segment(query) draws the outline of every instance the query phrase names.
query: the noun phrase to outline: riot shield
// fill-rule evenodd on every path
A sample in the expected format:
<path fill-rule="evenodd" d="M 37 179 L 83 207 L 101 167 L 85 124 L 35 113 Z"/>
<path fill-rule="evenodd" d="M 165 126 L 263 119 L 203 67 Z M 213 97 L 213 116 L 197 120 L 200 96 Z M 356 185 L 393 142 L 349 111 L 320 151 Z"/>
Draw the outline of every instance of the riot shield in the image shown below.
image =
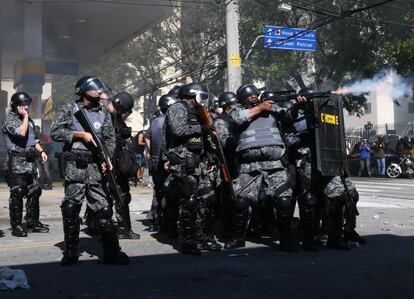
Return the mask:
<path fill-rule="evenodd" d="M 316 120 L 314 135 L 315 139 L 315 154 L 317 170 L 324 176 L 332 176 L 343 175 L 348 171 L 347 166 L 345 142 L 345 137 L 343 111 L 342 102 L 340 96 L 333 96 L 329 98 L 317 98 L 313 99 L 313 110 Z"/>

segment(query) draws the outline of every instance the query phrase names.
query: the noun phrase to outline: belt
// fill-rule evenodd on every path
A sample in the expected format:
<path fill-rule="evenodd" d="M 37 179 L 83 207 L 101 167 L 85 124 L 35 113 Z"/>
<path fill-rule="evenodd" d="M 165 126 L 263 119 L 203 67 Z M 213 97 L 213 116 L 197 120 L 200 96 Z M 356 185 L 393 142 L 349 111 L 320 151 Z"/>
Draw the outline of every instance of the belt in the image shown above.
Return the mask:
<path fill-rule="evenodd" d="M 10 151 L 8 152 L 10 156 L 15 157 L 33 157 L 37 154 L 36 153 L 33 149 L 32 151 L 24 152 L 20 152 Z"/>
<path fill-rule="evenodd" d="M 79 162 L 80 160 L 87 163 L 96 163 L 96 161 L 95 157 L 91 154 L 77 153 L 67 152 L 63 152 L 63 159 L 66 161 Z"/>

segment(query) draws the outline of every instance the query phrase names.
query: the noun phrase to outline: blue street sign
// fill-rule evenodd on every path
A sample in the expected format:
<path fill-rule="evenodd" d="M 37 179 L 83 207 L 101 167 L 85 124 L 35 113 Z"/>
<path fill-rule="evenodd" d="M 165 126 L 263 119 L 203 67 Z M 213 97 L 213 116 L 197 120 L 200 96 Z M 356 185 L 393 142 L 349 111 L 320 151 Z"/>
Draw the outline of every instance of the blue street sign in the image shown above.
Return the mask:
<path fill-rule="evenodd" d="M 317 35 L 315 30 L 310 30 L 298 28 L 287 28 L 279 26 L 266 25 L 265 28 L 264 40 L 264 44 L 265 48 L 270 48 L 290 50 L 307 51 L 316 51 L 316 41 Z"/>

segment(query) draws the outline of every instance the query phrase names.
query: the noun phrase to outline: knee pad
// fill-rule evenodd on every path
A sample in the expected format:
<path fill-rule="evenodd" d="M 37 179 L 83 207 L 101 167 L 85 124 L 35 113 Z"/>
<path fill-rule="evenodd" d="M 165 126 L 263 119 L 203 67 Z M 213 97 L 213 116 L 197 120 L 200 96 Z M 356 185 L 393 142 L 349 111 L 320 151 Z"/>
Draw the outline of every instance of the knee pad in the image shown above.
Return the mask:
<path fill-rule="evenodd" d="M 237 210 L 242 210 L 240 211 L 248 210 L 250 205 L 250 203 L 248 199 L 243 197 L 239 198 L 237 198 L 234 203 L 234 208 Z"/>
<path fill-rule="evenodd" d="M 183 207 L 184 207 L 189 210 L 195 210 L 197 208 L 198 200 L 196 196 L 191 196 L 183 200 L 182 203 Z"/>
<path fill-rule="evenodd" d="M 307 208 L 314 208 L 316 204 L 317 200 L 317 198 L 310 192 L 306 192 L 300 196 L 299 201 L 300 205 L 301 205 Z"/>
<path fill-rule="evenodd" d="M 100 219 L 111 219 L 113 214 L 113 212 L 111 208 L 109 207 L 104 207 L 96 212 L 97 218 Z"/>
<path fill-rule="evenodd" d="M 280 209 L 285 210 L 291 209 L 292 201 L 291 197 L 280 197 L 276 198 L 276 209 Z"/>
<path fill-rule="evenodd" d="M 114 228 L 113 223 L 111 218 L 113 213 L 111 208 L 109 207 L 105 207 L 96 212 L 96 216 L 97 214 L 99 228 L 101 233 L 104 232 L 112 231 Z"/>
<path fill-rule="evenodd" d="M 73 202 L 65 201 L 67 202 L 63 202 L 61 206 L 62 216 L 65 218 L 77 218 L 79 215 L 80 209 L 80 205 L 72 203 Z"/>
<path fill-rule="evenodd" d="M 25 187 L 20 186 L 11 190 L 11 198 L 14 199 L 14 198 L 19 199 L 23 199 L 24 195 L 25 197 L 27 193 L 27 188 Z"/>

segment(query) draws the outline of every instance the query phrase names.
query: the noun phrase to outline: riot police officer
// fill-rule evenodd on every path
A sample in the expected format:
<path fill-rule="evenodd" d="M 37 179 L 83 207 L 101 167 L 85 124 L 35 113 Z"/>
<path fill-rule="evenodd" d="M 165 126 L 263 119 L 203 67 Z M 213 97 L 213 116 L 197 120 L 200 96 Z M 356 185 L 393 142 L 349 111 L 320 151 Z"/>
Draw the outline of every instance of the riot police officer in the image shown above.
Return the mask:
<path fill-rule="evenodd" d="M 123 239 L 139 239 L 140 235 L 134 232 L 131 227 L 131 222 L 129 206 L 131 198 L 129 183 L 129 178 L 135 176 L 138 170 L 135 163 L 125 163 L 129 161 L 123 157 L 128 157 L 130 154 L 127 149 L 127 141 L 131 136 L 131 128 L 126 125 L 125 121 L 132 112 L 134 104 L 134 100 L 131 94 L 125 91 L 121 91 L 110 98 L 108 102 L 108 111 L 110 112 L 115 132 L 116 140 L 116 144 L 113 161 L 116 177 L 116 181 L 121 192 L 121 201 L 123 202 L 114 201 L 115 213 L 116 213 L 118 238 Z M 133 161 L 131 155 L 131 162 Z"/>
<path fill-rule="evenodd" d="M 225 155 L 231 178 L 235 178 L 237 174 L 237 166 L 235 156 L 235 152 L 237 144 L 237 133 L 231 125 L 230 118 L 230 112 L 237 104 L 236 94 L 232 92 L 224 92 L 218 96 L 218 101 L 219 107 L 224 111 L 214 120 L 214 125 L 220 139 Z M 225 239 L 231 237 L 233 221 L 233 203 L 231 186 L 222 182 L 222 184 L 217 188 L 218 198 L 221 202 L 220 209 L 222 224 L 222 235 Z"/>
<path fill-rule="evenodd" d="M 163 213 L 162 201 L 165 196 L 164 183 L 169 173 L 164 168 L 161 157 L 162 131 L 165 119 L 165 115 L 169 106 L 178 101 L 178 99 L 170 94 L 166 94 L 161 96 L 158 103 L 161 112 L 152 121 L 149 128 L 145 131 L 145 140 L 147 151 L 147 157 L 150 162 L 150 169 L 154 184 L 154 191 L 152 204 L 151 208 L 150 217 L 152 224 L 151 230 L 155 231 L 160 229 L 161 224 L 166 224 L 164 219 L 162 219 Z"/>
<path fill-rule="evenodd" d="M 240 106 L 230 112 L 230 118 L 233 124 L 240 132 L 237 148 L 237 152 L 240 163 L 239 174 L 235 180 L 234 187 L 237 196 L 234 206 L 235 211 L 234 218 L 234 238 L 225 244 L 225 248 L 231 249 L 245 246 L 245 235 L 249 220 L 249 207 L 256 205 L 263 205 L 270 200 L 280 233 L 280 251 L 295 251 L 295 247 L 292 241 L 291 222 L 292 224 L 291 203 L 292 192 L 288 179 L 288 173 L 281 159 L 285 153 L 285 146 L 276 122 L 291 122 L 292 118 L 289 112 L 277 106 L 271 101 L 260 102 L 259 93 L 255 85 L 249 84 L 240 87 L 237 91 L 237 96 Z M 298 98 L 299 102 L 306 99 Z"/>
<path fill-rule="evenodd" d="M 308 129 L 312 121 L 311 117 L 305 113 L 307 104 L 302 104 L 296 115 L 294 115 L 292 123 L 285 123 L 280 126 L 288 151 L 287 155 L 287 159 L 289 163 L 290 177 L 293 193 L 292 214 L 294 210 L 297 201 L 299 208 L 300 223 L 302 231 L 302 249 L 310 251 L 317 251 L 315 240 L 315 206 L 317 202 L 317 196 L 315 192 L 317 185 L 313 174 L 315 165 L 312 164 L 310 139 Z M 290 101 L 279 102 L 276 93 L 271 91 L 266 91 L 261 96 L 261 100 L 275 100 L 278 105 L 286 109 L 291 109 L 294 103 Z"/>
<path fill-rule="evenodd" d="M 6 180 L 10 189 L 10 194 L 9 207 L 12 235 L 19 237 L 27 237 L 27 230 L 22 226 L 23 198 L 27 197 L 26 208 L 26 215 L 27 229 L 33 232 L 47 233 L 49 231 L 48 227 L 39 221 L 39 199 L 42 192 L 37 173 L 36 160 L 39 154 L 43 164 L 48 158 L 35 135 L 35 126 L 33 121 L 29 115 L 29 107 L 32 101 L 31 97 L 26 92 L 17 92 L 11 96 L 10 110 L 5 119 L 2 130 L 6 140 L 7 151 Z"/>
<path fill-rule="evenodd" d="M 214 190 L 213 185 L 216 171 L 215 166 L 216 162 L 212 153 L 212 146 L 208 134 L 209 129 L 201 124 L 199 119 L 200 115 L 197 110 L 198 105 L 203 105 L 208 99 L 208 92 L 202 84 L 196 83 L 191 83 L 180 88 L 180 101 L 170 106 L 166 115 L 166 152 L 169 162 L 169 169 L 179 193 L 179 236 L 181 243 L 181 253 L 200 256 L 200 249 L 213 250 L 220 250 L 221 246 L 216 241 L 212 232 L 212 221 L 214 202 Z"/>
<path fill-rule="evenodd" d="M 65 188 L 65 195 L 61 205 L 65 243 L 65 248 L 61 262 L 62 265 L 69 265 L 77 263 L 78 255 L 80 221 L 79 214 L 83 200 L 87 199 L 88 207 L 96 214 L 103 247 L 103 259 L 104 263 L 121 264 L 127 264 L 129 260 L 128 256 L 120 250 L 115 227 L 112 221 L 112 210 L 108 198 L 108 193 L 105 187 L 103 173 L 111 169 L 112 165 L 103 164 L 92 152 L 96 144 L 91 134 L 86 132 L 74 115 L 79 109 L 83 109 L 95 132 L 107 146 L 110 153 L 113 154 L 115 146 L 115 131 L 113 127 L 110 114 L 104 106 L 100 105 L 100 101 L 106 98 L 108 91 L 104 84 L 97 77 L 85 76 L 78 80 L 75 86 L 75 92 L 79 99 L 70 102 L 62 108 L 51 130 L 51 135 L 54 140 L 64 143 L 63 155 L 66 165 L 64 182 Z"/>

